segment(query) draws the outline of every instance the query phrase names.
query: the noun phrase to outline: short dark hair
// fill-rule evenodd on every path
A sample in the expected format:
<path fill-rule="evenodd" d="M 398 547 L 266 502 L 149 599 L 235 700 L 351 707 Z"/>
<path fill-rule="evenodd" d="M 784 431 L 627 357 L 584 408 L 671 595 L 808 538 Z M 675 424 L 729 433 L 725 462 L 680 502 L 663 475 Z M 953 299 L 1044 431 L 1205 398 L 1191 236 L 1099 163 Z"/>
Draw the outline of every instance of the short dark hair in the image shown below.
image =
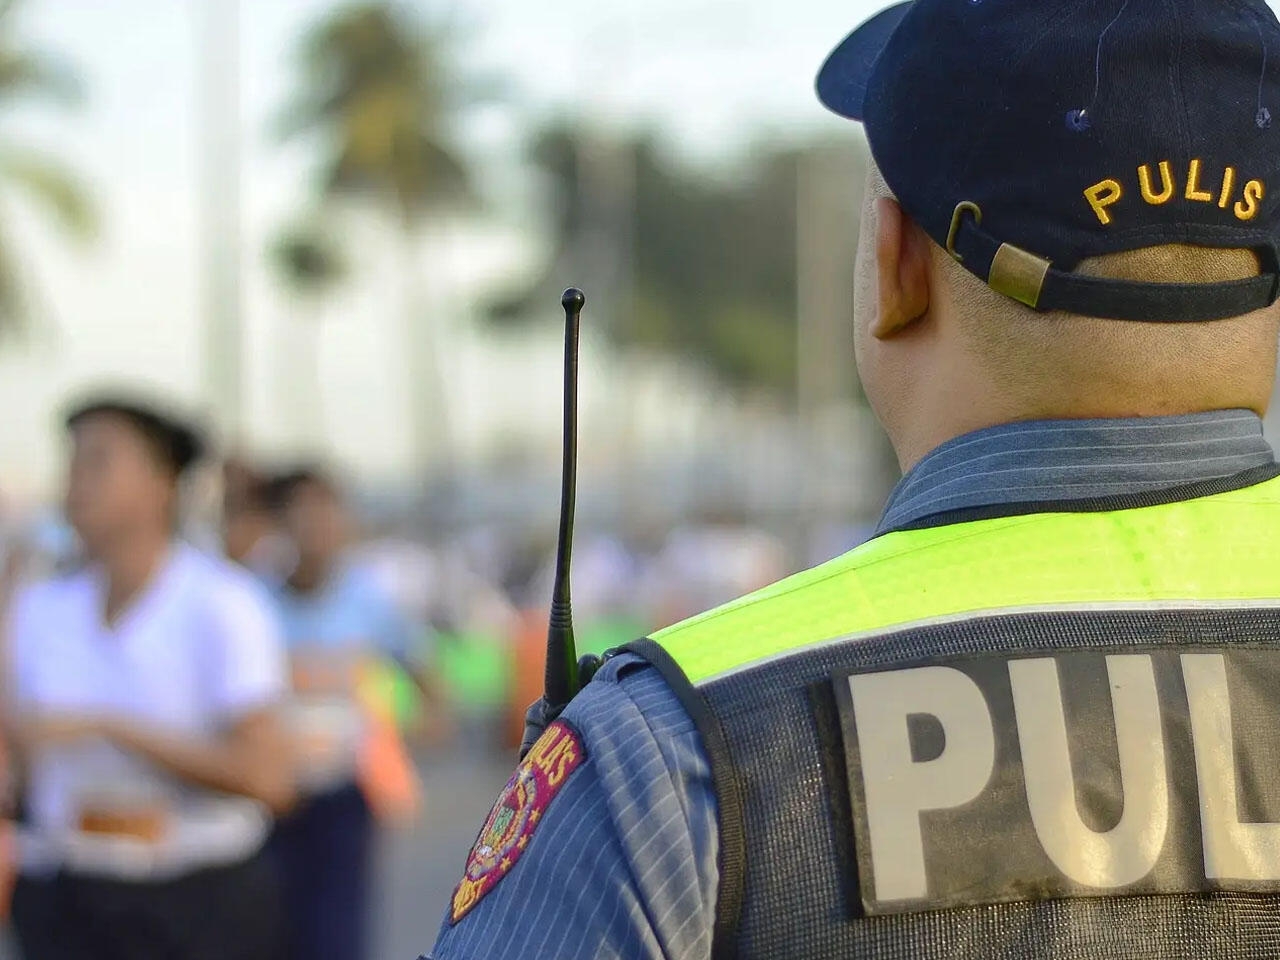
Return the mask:
<path fill-rule="evenodd" d="M 265 485 L 267 501 L 273 511 L 279 513 L 287 509 L 303 487 L 315 487 L 334 496 L 339 495 L 340 485 L 330 473 L 318 464 L 301 464 L 278 474 L 269 480 Z"/>
<path fill-rule="evenodd" d="M 65 417 L 66 430 L 72 431 L 88 419 L 99 416 L 112 416 L 124 421 L 145 440 L 159 462 L 171 470 L 178 478 L 205 455 L 207 447 L 204 437 L 197 428 L 147 402 L 119 395 L 97 395 L 85 399 L 73 406 Z"/>
<path fill-rule="evenodd" d="M 238 456 L 232 456 L 223 462 L 224 498 L 224 510 L 227 514 L 246 513 L 262 513 L 271 511 L 270 492 L 271 477 L 250 461 Z"/>

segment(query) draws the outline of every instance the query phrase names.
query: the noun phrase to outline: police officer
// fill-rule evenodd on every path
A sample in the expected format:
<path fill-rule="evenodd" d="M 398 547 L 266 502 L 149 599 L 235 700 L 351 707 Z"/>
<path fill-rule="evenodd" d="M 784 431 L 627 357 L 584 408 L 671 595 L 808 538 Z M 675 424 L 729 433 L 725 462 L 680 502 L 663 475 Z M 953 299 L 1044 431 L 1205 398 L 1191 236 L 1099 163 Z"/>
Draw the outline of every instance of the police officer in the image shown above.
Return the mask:
<path fill-rule="evenodd" d="M 822 70 L 817 89 L 828 108 L 865 124 L 873 154 L 857 269 L 855 346 L 862 383 L 906 470 L 871 541 L 848 555 L 658 634 L 611 659 L 522 763 L 479 833 L 431 956 L 438 960 L 489 958 L 1134 958 L 1275 957 L 1280 941 L 1280 473 L 1260 426 L 1275 381 L 1280 273 L 1280 25 L 1262 0 L 915 0 L 884 12 L 850 35 Z"/>

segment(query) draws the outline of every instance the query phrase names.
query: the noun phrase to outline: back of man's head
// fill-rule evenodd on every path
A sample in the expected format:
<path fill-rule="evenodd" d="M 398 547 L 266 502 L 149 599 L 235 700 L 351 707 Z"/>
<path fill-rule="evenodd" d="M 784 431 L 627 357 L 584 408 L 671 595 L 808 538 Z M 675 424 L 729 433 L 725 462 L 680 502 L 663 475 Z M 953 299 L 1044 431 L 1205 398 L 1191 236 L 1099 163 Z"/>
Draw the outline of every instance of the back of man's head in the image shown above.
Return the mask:
<path fill-rule="evenodd" d="M 933 251 L 937 278 L 932 309 L 954 315 L 961 345 L 975 357 L 990 379 L 990 387 L 1029 418 L 1113 416 L 1149 416 L 1238 407 L 1264 412 L 1272 394 L 1280 335 L 1280 310 L 1275 306 L 1239 317 L 1203 323 L 1118 322 L 1063 313 L 1039 313 L 990 289 L 934 244 Z M 1083 260 L 1078 273 L 1118 280 L 1165 284 L 1216 283 L 1258 276 L 1259 256 L 1251 251 L 1168 244 Z"/>
<path fill-rule="evenodd" d="M 862 123 L 885 182 L 867 213 L 873 237 L 861 250 L 859 358 L 871 397 L 893 433 L 913 418 L 937 415 L 959 429 L 981 427 L 992 417 L 1149 415 L 1227 407 L 1266 408 L 1274 370 L 1280 279 L 1280 76 L 1267 52 L 1280 47 L 1280 21 L 1264 0 L 1238 0 L 1229 5 L 1172 0 L 1166 4 L 994 3 L 910 0 L 884 10 L 851 34 L 828 59 L 818 78 L 818 95 L 833 112 Z M 916 440 L 948 440 L 944 430 Z"/>
<path fill-rule="evenodd" d="M 1272 394 L 1280 335 L 1280 303 L 1229 319 L 1198 322 L 1147 322 L 1092 318 L 1065 312 L 1038 312 L 990 288 L 965 268 L 904 213 L 873 160 L 870 167 L 860 257 L 856 325 L 859 369 L 868 395 L 907 467 L 936 445 L 969 430 L 1017 420 L 1151 416 L 1240 408 L 1264 412 Z M 1260 258 L 1252 250 L 1170 244 L 1109 254 L 1080 262 L 1077 274 L 1150 284 L 1215 284 L 1259 276 Z"/>

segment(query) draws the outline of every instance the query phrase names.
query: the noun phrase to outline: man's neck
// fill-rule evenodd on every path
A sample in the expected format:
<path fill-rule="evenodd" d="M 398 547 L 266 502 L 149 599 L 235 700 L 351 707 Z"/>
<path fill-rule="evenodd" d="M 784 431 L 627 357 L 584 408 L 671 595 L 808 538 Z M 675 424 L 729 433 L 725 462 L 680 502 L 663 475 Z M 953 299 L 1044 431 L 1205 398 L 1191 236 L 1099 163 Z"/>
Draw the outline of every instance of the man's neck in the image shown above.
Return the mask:
<path fill-rule="evenodd" d="M 928 454 L 950 440 L 984 429 L 1028 419 L 1013 408 L 992 403 L 988 400 L 977 402 L 965 399 L 970 395 L 961 390 L 941 392 L 941 401 L 926 412 L 914 415 L 910 430 L 904 430 L 892 437 L 902 472 L 907 473 Z"/>
<path fill-rule="evenodd" d="M 1123 498 L 1178 490 L 1215 481 L 1247 485 L 1275 475 L 1275 459 L 1255 412 L 1238 409 L 1167 417 L 1062 419 L 1055 418 L 1009 424 L 972 433 L 937 448 L 896 486 L 877 529 L 879 534 L 957 511 L 981 508 L 996 516 L 992 508 L 1037 504 L 1048 510 L 1071 500 L 1118 504 Z"/>
<path fill-rule="evenodd" d="M 170 549 L 172 538 L 168 531 L 141 531 L 132 535 L 122 537 L 101 553 L 99 558 L 107 579 L 107 591 L 104 616 L 107 623 L 114 623 L 150 582 L 163 563 Z"/>

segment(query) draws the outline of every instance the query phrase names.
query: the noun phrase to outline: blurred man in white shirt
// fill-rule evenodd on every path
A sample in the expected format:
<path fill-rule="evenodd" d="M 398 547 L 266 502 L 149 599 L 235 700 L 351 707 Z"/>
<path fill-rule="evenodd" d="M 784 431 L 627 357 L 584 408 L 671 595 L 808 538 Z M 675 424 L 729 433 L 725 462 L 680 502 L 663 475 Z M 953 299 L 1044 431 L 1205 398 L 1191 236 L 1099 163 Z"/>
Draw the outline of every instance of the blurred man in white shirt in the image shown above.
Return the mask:
<path fill-rule="evenodd" d="M 16 599 L 10 616 L 8 666 L 10 725 L 26 767 L 19 879 L 14 902 L 14 923 L 26 960 L 218 957 L 269 960 L 279 943 L 278 884 L 261 855 L 272 813 L 292 804 L 292 765 L 275 710 L 287 691 L 282 639 L 270 606 L 252 577 L 175 539 L 181 476 L 201 456 L 202 444 L 195 432 L 147 406 L 126 400 L 100 399 L 79 407 L 67 420 L 73 446 L 66 508 L 89 563 L 75 574 L 31 587 Z"/>

